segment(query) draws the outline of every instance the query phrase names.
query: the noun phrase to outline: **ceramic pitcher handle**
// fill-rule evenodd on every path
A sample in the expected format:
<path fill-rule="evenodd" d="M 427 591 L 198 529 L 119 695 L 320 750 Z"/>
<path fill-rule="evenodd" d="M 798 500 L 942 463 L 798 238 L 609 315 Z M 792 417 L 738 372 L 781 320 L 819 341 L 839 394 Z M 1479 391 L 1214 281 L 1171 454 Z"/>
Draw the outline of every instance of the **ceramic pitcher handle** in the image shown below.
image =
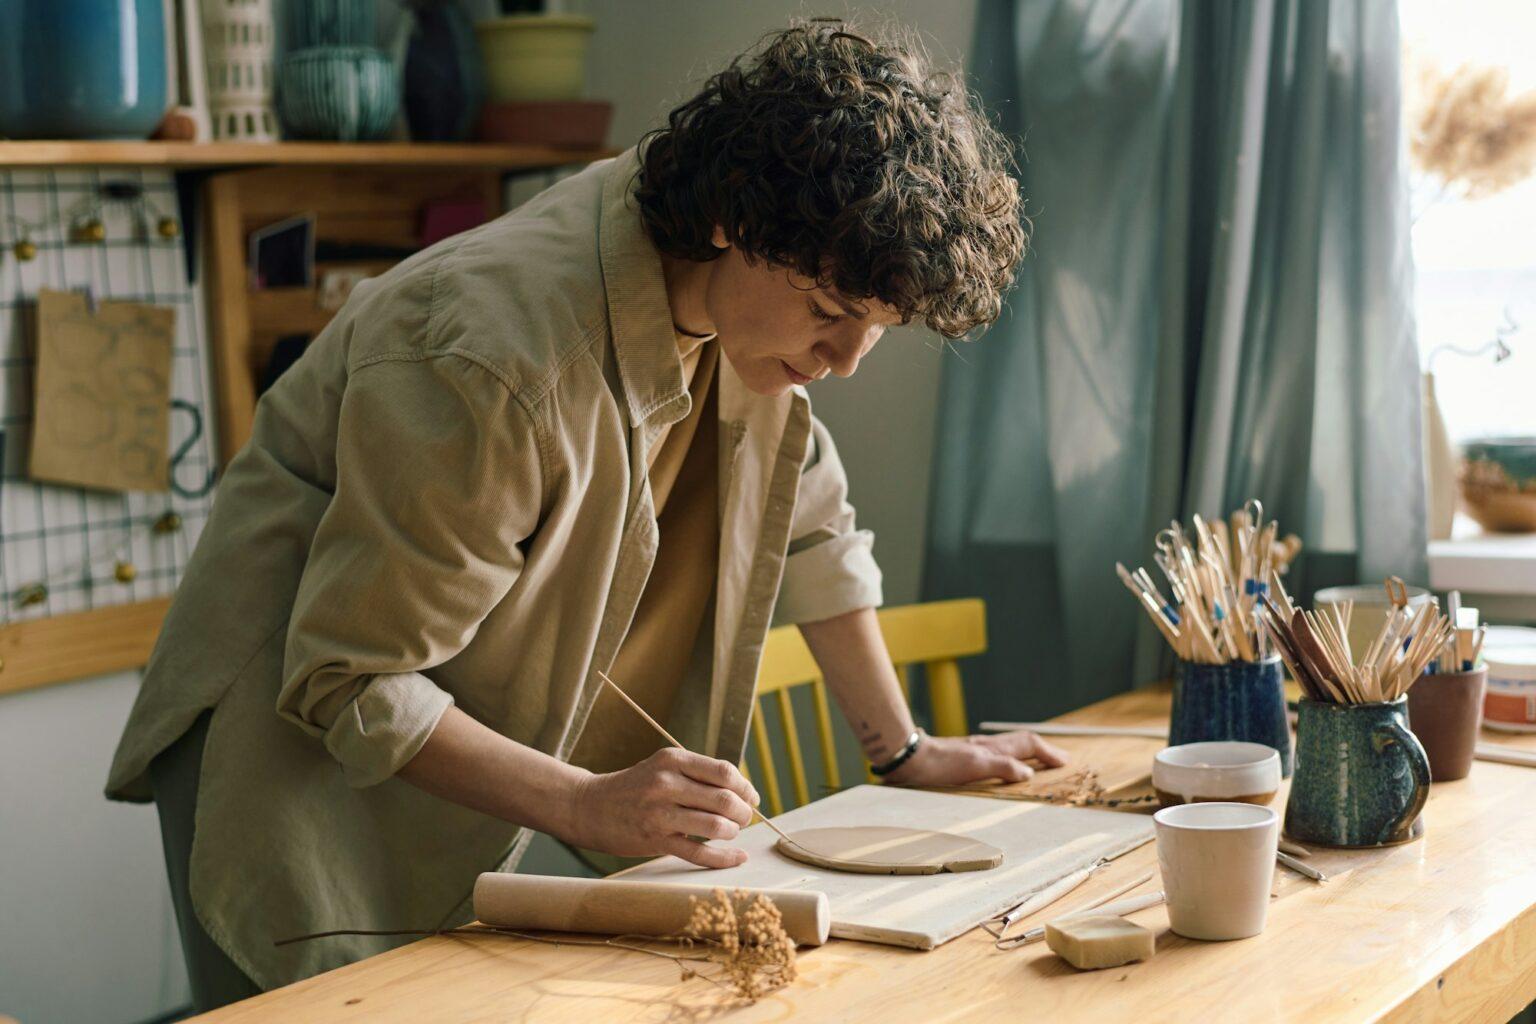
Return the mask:
<path fill-rule="evenodd" d="M 1420 741 L 1402 722 L 1400 718 L 1395 717 L 1375 726 L 1374 738 L 1377 749 L 1382 750 L 1395 745 L 1402 753 L 1414 778 L 1415 788 L 1403 813 L 1388 832 L 1388 838 L 1393 839 L 1405 836 L 1423 810 L 1430 792 L 1431 776 L 1429 761 Z"/>

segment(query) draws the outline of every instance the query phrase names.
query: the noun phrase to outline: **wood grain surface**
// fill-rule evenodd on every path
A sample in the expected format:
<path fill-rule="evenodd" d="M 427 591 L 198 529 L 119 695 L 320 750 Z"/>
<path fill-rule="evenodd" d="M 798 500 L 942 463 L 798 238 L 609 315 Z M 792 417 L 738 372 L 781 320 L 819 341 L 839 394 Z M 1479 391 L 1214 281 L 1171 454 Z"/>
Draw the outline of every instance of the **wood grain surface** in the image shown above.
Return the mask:
<path fill-rule="evenodd" d="M 1150 908 L 1131 917 L 1159 934 L 1152 961 L 1080 974 L 1039 945 L 999 952 L 979 929 L 927 953 L 838 940 L 799 955 L 800 979 L 752 1006 L 728 1006 L 723 990 L 700 979 L 684 981 L 669 961 L 617 950 L 549 945 L 502 937 L 444 937 L 425 940 L 198 1018 L 207 1022 L 303 1021 L 670 1021 L 1036 1021 L 1040 1022 L 1175 1021 L 1471 1021 L 1501 1024 L 1536 996 L 1536 873 L 1528 865 L 1536 840 L 1536 769 L 1477 762 L 1467 780 L 1435 785 L 1426 813 L 1425 839 L 1393 849 L 1363 852 L 1319 851 L 1307 861 L 1334 876 L 1321 886 L 1280 870 L 1267 930 L 1259 938 L 1207 944 L 1172 935 L 1163 908 Z M 1166 689 L 1124 695 L 1067 716 L 1067 720 L 1149 725 L 1167 717 Z M 1155 867 L 1155 846 L 1148 845 L 1110 866 L 1055 908 L 1015 924 L 1027 928 Z M 1536 738 L 1505 735 L 1497 741 L 1536 749 Z M 1148 740 L 1090 740 L 1092 750 Z M 1086 743 L 1062 743 L 1087 756 Z"/>

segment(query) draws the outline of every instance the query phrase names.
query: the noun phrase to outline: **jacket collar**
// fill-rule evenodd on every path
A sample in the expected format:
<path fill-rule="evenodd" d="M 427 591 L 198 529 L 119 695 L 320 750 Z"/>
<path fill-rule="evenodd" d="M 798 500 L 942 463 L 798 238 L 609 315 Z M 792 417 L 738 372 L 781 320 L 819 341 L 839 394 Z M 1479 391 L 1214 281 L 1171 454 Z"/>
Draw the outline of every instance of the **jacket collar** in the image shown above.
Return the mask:
<path fill-rule="evenodd" d="M 643 227 L 633 195 L 633 181 L 640 164 L 633 148 L 610 161 L 604 187 L 598 227 L 600 255 L 613 346 L 631 423 L 638 426 L 661 412 L 665 423 L 685 417 L 691 403 L 685 385 L 659 254 Z"/>

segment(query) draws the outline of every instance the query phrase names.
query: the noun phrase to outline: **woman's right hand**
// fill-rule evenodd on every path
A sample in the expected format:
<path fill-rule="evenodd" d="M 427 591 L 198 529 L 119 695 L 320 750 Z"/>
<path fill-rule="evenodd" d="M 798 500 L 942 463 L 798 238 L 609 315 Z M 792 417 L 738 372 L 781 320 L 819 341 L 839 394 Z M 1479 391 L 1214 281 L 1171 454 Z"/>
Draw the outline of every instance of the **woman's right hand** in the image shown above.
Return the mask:
<path fill-rule="evenodd" d="M 674 748 L 665 747 L 631 768 L 605 774 L 591 774 L 581 781 L 574 800 L 573 835 L 565 838 L 581 847 L 622 856 L 651 856 L 670 854 L 703 867 L 726 868 L 746 862 L 747 854 L 741 849 L 713 846 L 689 837 L 732 841 L 750 821 L 759 796 L 743 775 L 729 762 Z"/>

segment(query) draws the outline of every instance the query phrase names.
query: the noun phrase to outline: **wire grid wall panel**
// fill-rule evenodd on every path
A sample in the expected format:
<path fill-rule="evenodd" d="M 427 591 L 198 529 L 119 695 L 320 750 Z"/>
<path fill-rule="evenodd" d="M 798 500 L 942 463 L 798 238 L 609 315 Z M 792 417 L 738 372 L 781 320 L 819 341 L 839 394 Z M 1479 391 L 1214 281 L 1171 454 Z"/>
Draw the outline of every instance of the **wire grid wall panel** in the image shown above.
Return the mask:
<path fill-rule="evenodd" d="M 151 170 L 81 170 L 0 171 L 0 410 L 3 445 L 0 479 L 0 624 L 114 606 L 172 594 L 211 509 L 210 474 L 215 464 L 210 382 L 201 293 L 187 281 L 183 239 L 161 237 L 156 226 L 161 217 L 180 219 L 172 172 Z M 140 302 L 176 310 L 170 398 L 197 408 L 201 424 L 184 408 L 171 409 L 169 453 L 190 445 L 172 467 L 172 476 L 187 493 L 121 493 L 80 489 L 32 481 L 26 474 L 31 435 L 35 340 L 32 334 L 38 290 L 88 290 L 94 298 Z M 105 229 L 105 241 L 71 241 L 71 221 L 80 215 L 97 215 Z M 103 196 L 103 183 L 129 182 L 141 186 L 143 200 L 128 202 Z M 33 260 L 20 261 L 12 247 L 24 231 L 37 250 Z M 153 528 L 170 511 L 180 516 L 181 528 L 162 533 Z M 46 598 L 33 604 L 22 600 L 39 582 L 46 586 Z M 133 580 L 121 581 L 116 572 L 120 560 L 133 565 Z"/>

